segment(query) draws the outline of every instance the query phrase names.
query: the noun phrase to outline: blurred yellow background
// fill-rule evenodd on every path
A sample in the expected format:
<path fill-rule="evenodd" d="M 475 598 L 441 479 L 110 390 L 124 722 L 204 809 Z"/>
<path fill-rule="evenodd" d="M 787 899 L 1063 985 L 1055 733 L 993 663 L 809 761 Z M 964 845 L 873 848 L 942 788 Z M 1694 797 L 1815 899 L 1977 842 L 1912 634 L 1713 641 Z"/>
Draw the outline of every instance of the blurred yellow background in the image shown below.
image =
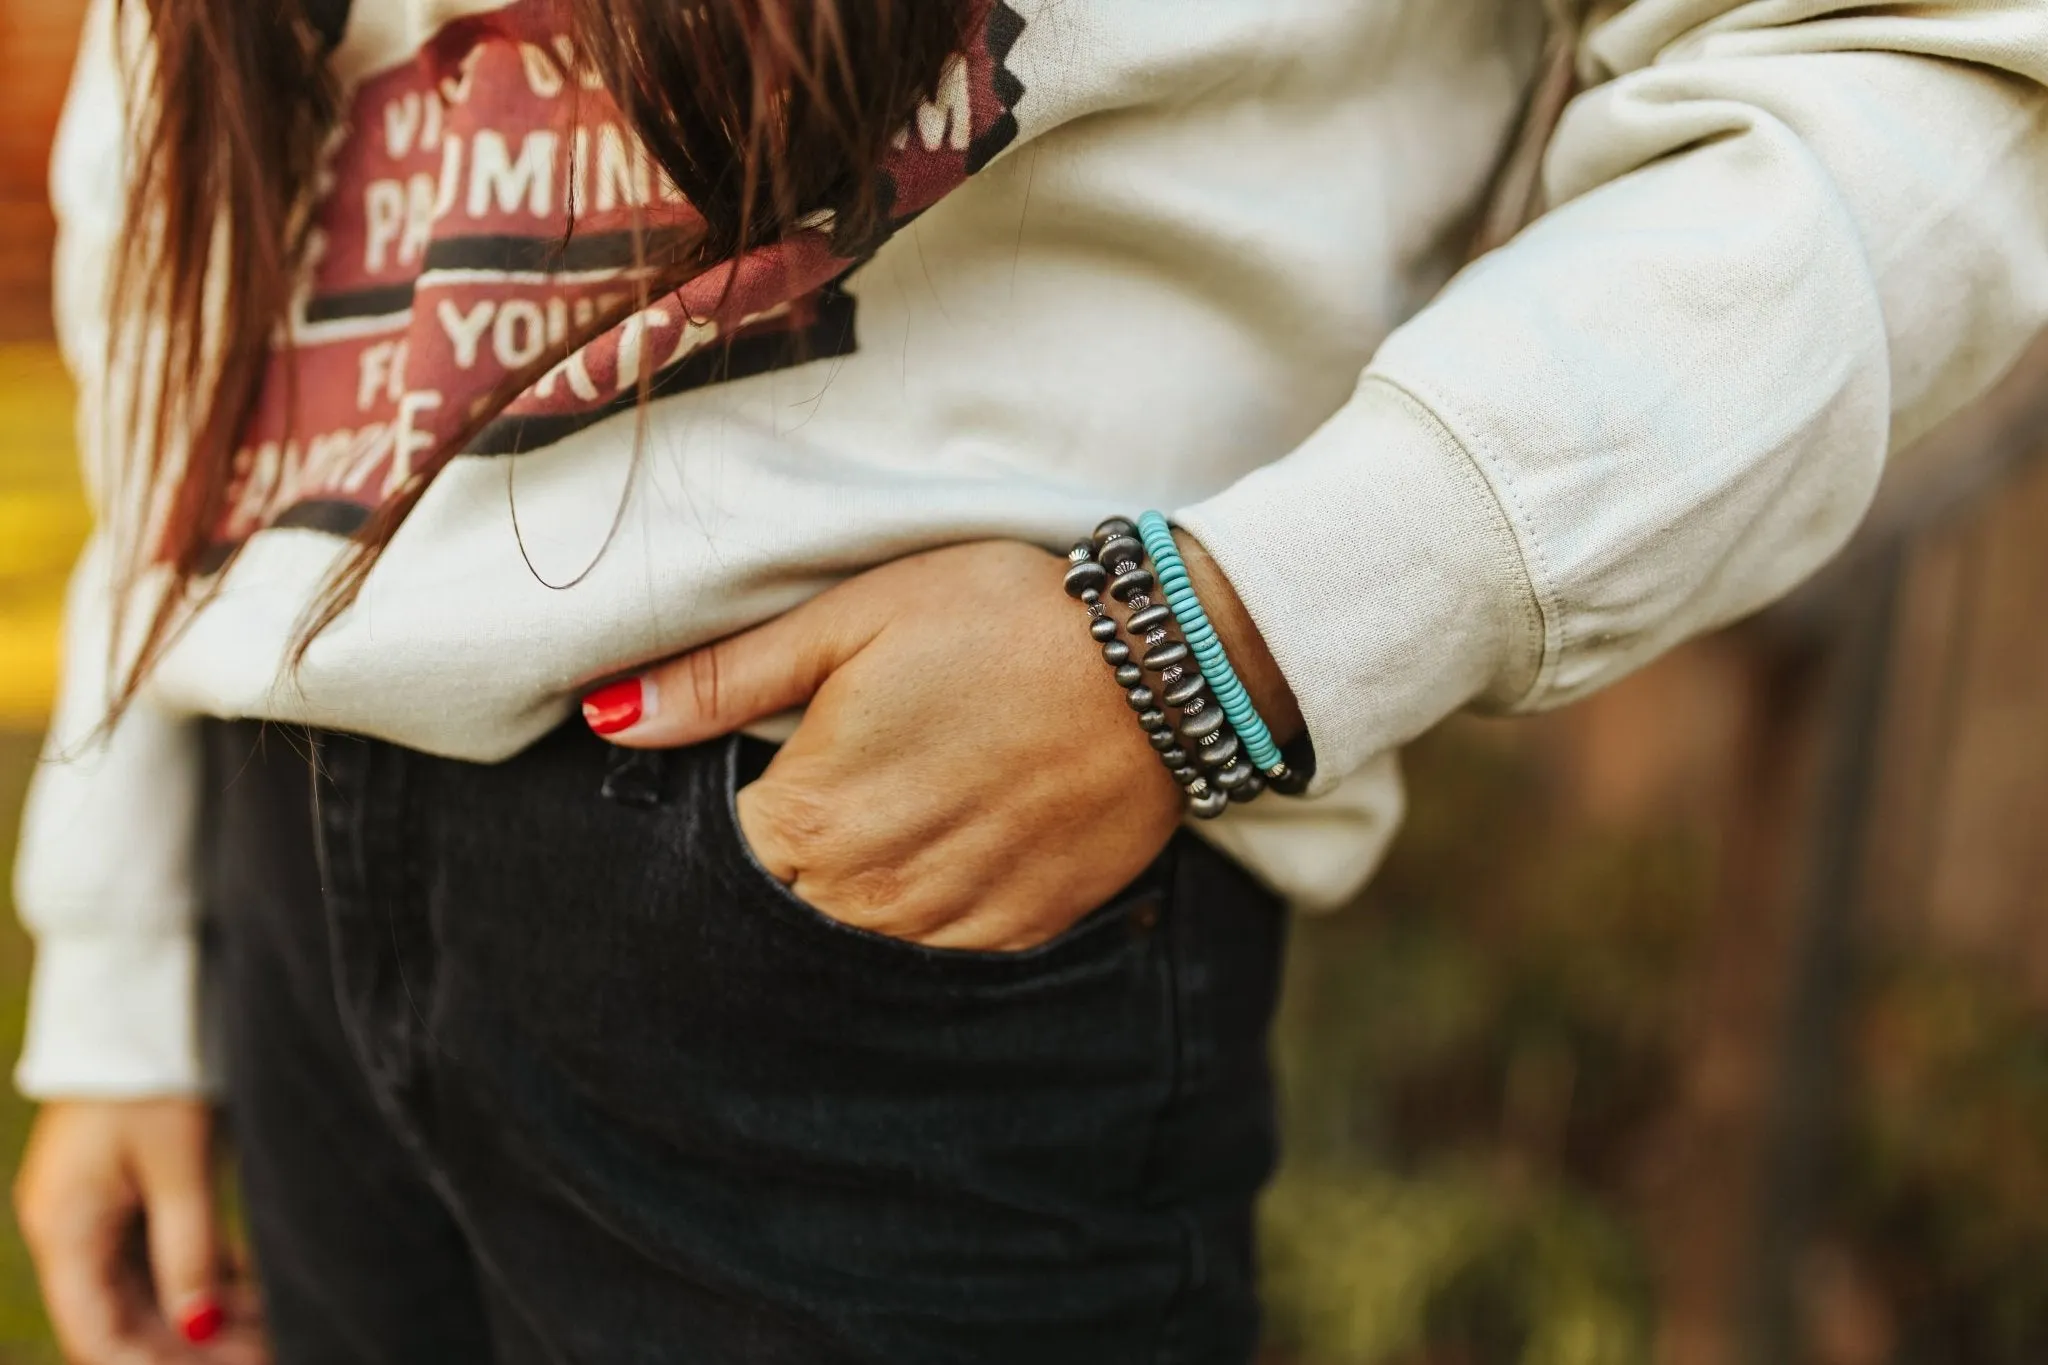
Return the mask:
<path fill-rule="evenodd" d="M 35 728 L 49 704 L 55 668 L 55 631 L 64 576 L 87 527 L 71 452 L 72 412 L 68 383 L 51 342 L 48 287 L 52 226 L 45 195 L 47 155 L 71 61 L 83 0 L 0 0 L 0 725 Z"/>
<path fill-rule="evenodd" d="M 32 729 L 41 725 L 52 697 L 57 661 L 57 635 L 64 581 L 89 525 L 73 458 L 71 394 L 67 377 L 53 345 L 19 342 L 0 346 L 0 726 Z"/>

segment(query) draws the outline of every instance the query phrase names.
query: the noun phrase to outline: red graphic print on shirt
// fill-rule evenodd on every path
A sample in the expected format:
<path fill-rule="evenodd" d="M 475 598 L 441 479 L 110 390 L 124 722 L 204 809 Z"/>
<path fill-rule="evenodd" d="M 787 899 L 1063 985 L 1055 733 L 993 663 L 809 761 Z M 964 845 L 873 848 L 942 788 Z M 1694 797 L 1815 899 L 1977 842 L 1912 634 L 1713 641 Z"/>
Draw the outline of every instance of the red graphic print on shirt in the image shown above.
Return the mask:
<path fill-rule="evenodd" d="M 227 514 L 214 535 L 219 559 L 263 528 L 297 526 L 349 536 L 431 464 L 506 377 L 534 364 L 592 319 L 631 300 L 636 227 L 651 248 L 700 221 L 642 149 L 600 87 L 583 77 L 564 37 L 543 27 L 542 6 L 525 1 L 446 25 L 412 61 L 366 80 L 356 91 L 327 165 L 317 233 L 286 343 L 279 345 L 240 451 Z M 538 450 L 638 402 L 642 376 L 657 397 L 853 350 L 855 305 L 840 283 L 878 244 L 836 242 L 827 220 L 722 265 L 639 311 L 556 365 L 466 442 L 462 453 L 493 455 Z M 935 101 L 920 109 L 881 171 L 888 233 L 905 225 L 1013 143 L 1022 86 L 1004 64 L 1024 25 L 1008 4 L 995 0 L 972 48 L 948 66 Z"/>

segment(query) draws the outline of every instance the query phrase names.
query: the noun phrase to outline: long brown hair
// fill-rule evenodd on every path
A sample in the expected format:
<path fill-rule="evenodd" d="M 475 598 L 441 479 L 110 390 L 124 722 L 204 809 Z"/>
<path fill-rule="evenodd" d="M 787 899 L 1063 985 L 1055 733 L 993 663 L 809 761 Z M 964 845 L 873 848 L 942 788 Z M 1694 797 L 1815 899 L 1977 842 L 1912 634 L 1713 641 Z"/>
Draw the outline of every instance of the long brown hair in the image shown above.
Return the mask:
<path fill-rule="evenodd" d="M 202 576 L 234 481 L 237 449 L 286 319 L 311 229 L 320 155 L 338 120 L 339 98 L 327 70 L 327 36 L 316 30 L 304 0 L 228 5 L 215 0 L 141 0 L 150 36 L 129 135 L 135 151 L 121 248 L 113 272 L 109 367 L 142 359 L 140 393 L 107 434 L 128 452 L 120 496 L 145 509 L 146 526 L 128 538 L 127 583 L 160 566 L 169 578 L 115 690 L 118 712 L 170 644 Z M 700 236 L 638 274 L 637 298 L 580 330 L 504 383 L 437 454 L 460 449 L 502 406 L 561 359 L 659 294 L 749 247 L 779 239 L 808 214 L 831 209 L 840 239 L 865 241 L 887 213 L 875 171 L 922 101 L 933 98 L 948 59 L 962 48 L 976 5 L 973 0 L 550 0 L 561 30 L 704 224 Z M 350 605 L 372 563 L 432 478 L 421 474 L 376 512 L 306 615 L 298 650 Z"/>

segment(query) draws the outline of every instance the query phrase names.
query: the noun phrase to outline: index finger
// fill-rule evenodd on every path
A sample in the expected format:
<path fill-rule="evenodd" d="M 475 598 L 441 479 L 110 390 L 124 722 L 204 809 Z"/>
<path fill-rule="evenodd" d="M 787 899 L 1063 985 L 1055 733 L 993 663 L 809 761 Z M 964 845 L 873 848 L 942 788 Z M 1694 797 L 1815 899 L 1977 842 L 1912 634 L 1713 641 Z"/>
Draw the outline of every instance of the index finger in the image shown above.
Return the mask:
<path fill-rule="evenodd" d="M 123 1268 L 127 1249 L 125 1230 L 94 1221 L 65 1231 L 35 1250 L 36 1264 L 51 1325 L 66 1359 L 77 1365 L 154 1365 L 158 1358 L 135 1334 L 139 1307 L 147 1307 L 138 1278 Z"/>

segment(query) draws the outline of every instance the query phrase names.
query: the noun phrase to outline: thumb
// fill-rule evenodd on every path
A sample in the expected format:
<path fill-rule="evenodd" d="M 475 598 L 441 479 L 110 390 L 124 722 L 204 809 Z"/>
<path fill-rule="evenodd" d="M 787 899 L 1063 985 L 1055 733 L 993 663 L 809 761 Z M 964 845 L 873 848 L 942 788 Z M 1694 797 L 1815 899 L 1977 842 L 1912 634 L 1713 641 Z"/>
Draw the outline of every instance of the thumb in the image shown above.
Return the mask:
<path fill-rule="evenodd" d="M 202 1113 L 187 1121 L 181 1115 L 136 1144 L 132 1159 L 145 1213 L 149 1264 L 161 1313 L 187 1340 L 196 1343 L 211 1339 L 223 1324 L 216 1280 L 219 1260 L 206 1121 Z"/>
<path fill-rule="evenodd" d="M 857 578 L 761 625 L 650 667 L 640 675 L 598 688 L 583 699 L 584 718 L 597 734 L 618 745 L 637 748 L 676 748 L 718 736 L 808 702 L 831 674 L 872 639 L 880 627 L 865 621 L 852 591 Z"/>

